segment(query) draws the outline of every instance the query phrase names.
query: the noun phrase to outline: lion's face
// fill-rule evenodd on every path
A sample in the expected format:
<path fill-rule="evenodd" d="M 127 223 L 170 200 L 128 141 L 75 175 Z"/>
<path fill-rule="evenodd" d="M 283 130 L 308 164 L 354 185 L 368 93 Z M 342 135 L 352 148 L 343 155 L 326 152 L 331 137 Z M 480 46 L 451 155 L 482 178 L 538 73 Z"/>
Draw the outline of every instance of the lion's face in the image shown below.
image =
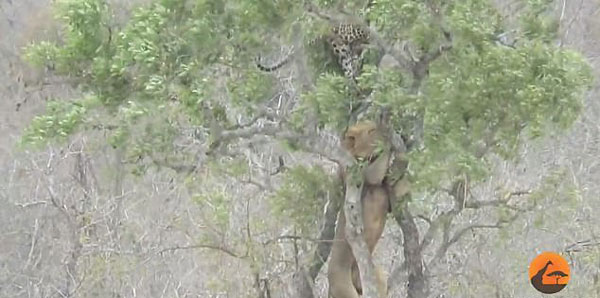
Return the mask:
<path fill-rule="evenodd" d="M 343 145 L 355 158 L 360 159 L 371 158 L 378 144 L 382 137 L 375 123 L 371 121 L 363 121 L 365 122 L 360 122 L 348 128 L 344 136 L 342 143 Z"/>

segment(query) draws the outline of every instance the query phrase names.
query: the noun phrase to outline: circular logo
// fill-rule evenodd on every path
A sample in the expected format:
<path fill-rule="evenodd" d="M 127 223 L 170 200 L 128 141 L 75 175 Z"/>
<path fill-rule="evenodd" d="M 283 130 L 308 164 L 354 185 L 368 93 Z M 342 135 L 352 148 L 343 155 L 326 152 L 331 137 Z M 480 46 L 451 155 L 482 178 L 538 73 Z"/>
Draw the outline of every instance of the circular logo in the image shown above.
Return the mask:
<path fill-rule="evenodd" d="M 556 293 L 562 290 L 568 283 L 570 279 L 570 270 L 567 262 L 564 258 L 557 254 L 552 252 L 544 252 L 539 255 L 530 263 L 529 270 L 529 278 L 534 288 L 543 293 L 548 294 Z"/>

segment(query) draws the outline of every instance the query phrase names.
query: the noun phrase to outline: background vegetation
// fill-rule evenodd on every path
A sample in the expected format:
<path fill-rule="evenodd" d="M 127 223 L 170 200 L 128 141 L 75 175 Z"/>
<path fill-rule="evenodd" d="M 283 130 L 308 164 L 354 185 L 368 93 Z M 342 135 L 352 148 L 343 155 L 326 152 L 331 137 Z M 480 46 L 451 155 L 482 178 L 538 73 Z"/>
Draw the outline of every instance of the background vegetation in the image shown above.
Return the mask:
<path fill-rule="evenodd" d="M 413 196 L 395 210 L 376 252 L 376 260 L 389 275 L 390 297 L 537 297 L 527 278 L 527 264 L 539 251 L 561 251 L 570 261 L 573 277 L 569 286 L 558 295 L 600 297 L 597 205 L 600 148 L 596 86 L 600 3 L 592 1 L 369 1 L 315 1 L 309 5 L 296 1 L 200 1 L 171 0 L 151 1 L 59 0 L 51 6 L 33 1 L 2 1 L 2 43 L 3 93 L 2 129 L 6 137 L 3 143 L 2 222 L 0 292 L 2 296 L 71 297 L 326 297 L 324 268 L 336 215 L 341 203 L 335 151 L 339 149 L 339 136 L 350 120 L 350 107 L 365 99 L 371 104 L 365 117 L 374 118 L 381 109 L 389 111 L 394 132 L 413 135 L 414 146 L 409 154 Z M 358 98 L 320 38 L 329 26 L 323 15 L 369 24 L 383 49 L 369 47 L 359 87 L 370 92 L 366 99 Z M 292 63 L 273 74 L 259 71 L 253 62 L 257 54 L 276 62 L 293 47 Z M 406 282 L 415 274 L 422 283 Z M 406 238 L 418 240 L 412 248 Z"/>

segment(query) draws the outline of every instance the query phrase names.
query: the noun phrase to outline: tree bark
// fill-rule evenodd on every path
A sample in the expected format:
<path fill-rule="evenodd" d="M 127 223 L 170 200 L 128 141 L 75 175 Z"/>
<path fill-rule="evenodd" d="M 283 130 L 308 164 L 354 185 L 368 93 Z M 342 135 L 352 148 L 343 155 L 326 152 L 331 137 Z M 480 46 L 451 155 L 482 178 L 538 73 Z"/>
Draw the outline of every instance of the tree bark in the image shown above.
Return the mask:
<path fill-rule="evenodd" d="M 293 275 L 292 282 L 288 286 L 287 293 L 286 297 L 297 298 L 313 298 L 315 297 L 313 289 L 314 289 L 314 279 L 311 278 L 305 267 L 301 267 L 295 271 Z"/>
<path fill-rule="evenodd" d="M 316 247 L 308 266 L 303 266 L 297 269 L 293 277 L 293 281 L 288 288 L 288 297 L 297 298 L 314 298 L 314 281 L 323 266 L 327 260 L 331 251 L 333 238 L 334 240 L 337 215 L 340 210 L 342 201 L 341 192 L 331 198 L 324 214 L 323 226 L 318 237 L 319 241 Z M 342 178 L 339 183 L 343 183 Z"/>
<path fill-rule="evenodd" d="M 403 200 L 404 203 L 398 208 L 394 208 L 394 217 L 401 228 L 403 233 L 403 241 L 404 257 L 408 273 L 407 296 L 409 298 L 427 298 L 429 295 L 429 281 L 425 274 L 423 266 L 423 258 L 419 243 L 419 232 L 413 217 L 411 213 L 408 211 L 407 200 Z"/>
<path fill-rule="evenodd" d="M 361 281 L 363 298 L 376 298 L 381 297 L 378 292 L 375 274 L 375 268 L 366 242 L 364 236 L 364 226 L 363 221 L 361 200 L 362 188 L 362 184 L 357 186 L 352 181 L 351 175 L 347 175 L 346 180 L 346 190 L 344 206 L 344 210 L 346 218 L 346 238 L 351 248 L 359 269 Z"/>

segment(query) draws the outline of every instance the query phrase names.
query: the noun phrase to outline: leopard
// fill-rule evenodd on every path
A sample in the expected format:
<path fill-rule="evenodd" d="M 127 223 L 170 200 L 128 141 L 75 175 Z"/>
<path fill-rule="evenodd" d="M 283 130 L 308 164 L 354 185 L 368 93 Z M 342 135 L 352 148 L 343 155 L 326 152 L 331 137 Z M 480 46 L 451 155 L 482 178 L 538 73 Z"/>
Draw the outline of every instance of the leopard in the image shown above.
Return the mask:
<path fill-rule="evenodd" d="M 363 66 L 363 55 L 365 47 L 370 43 L 370 35 L 369 30 L 362 25 L 354 23 L 340 22 L 331 26 L 328 32 L 313 39 L 308 42 L 309 47 L 315 44 L 320 40 L 325 40 L 336 58 L 338 63 L 341 68 L 343 73 L 346 78 L 355 83 L 358 76 L 359 76 Z M 263 71 L 270 72 L 276 71 L 286 65 L 291 60 L 292 50 L 288 55 L 284 56 L 281 60 L 271 65 L 264 64 L 259 56 L 256 60 L 256 64 L 259 69 Z"/>

